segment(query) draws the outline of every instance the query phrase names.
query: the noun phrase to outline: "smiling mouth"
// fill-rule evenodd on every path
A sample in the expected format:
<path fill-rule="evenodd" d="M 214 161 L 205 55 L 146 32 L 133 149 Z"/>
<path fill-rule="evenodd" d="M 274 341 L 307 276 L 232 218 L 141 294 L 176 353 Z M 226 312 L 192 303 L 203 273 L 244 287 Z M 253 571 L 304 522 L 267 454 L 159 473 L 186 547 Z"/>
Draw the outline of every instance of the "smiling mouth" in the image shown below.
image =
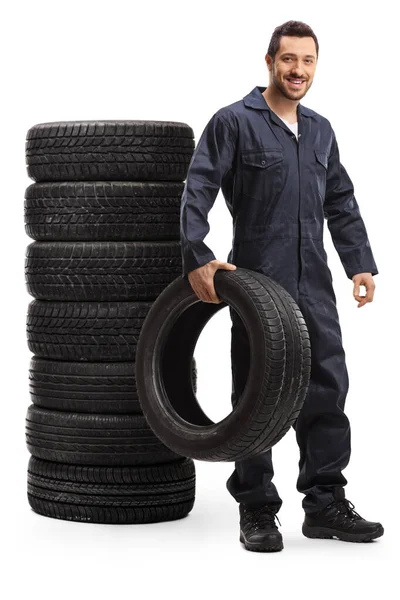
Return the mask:
<path fill-rule="evenodd" d="M 286 78 L 291 86 L 293 87 L 300 88 L 303 84 L 305 81 L 306 80 L 291 78 Z"/>

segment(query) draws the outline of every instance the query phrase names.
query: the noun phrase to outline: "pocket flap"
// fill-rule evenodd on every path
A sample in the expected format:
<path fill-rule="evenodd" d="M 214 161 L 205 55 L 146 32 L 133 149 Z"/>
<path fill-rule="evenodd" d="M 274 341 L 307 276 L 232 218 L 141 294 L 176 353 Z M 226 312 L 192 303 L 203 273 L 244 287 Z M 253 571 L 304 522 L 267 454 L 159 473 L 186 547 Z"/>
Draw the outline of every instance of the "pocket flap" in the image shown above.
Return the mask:
<path fill-rule="evenodd" d="M 322 151 L 314 150 L 317 159 L 327 170 L 328 166 L 328 155 L 327 153 Z"/>
<path fill-rule="evenodd" d="M 280 149 L 262 149 L 264 150 L 247 152 L 242 153 L 242 162 L 247 165 L 262 168 L 266 168 L 271 166 L 283 160 L 283 151 Z"/>

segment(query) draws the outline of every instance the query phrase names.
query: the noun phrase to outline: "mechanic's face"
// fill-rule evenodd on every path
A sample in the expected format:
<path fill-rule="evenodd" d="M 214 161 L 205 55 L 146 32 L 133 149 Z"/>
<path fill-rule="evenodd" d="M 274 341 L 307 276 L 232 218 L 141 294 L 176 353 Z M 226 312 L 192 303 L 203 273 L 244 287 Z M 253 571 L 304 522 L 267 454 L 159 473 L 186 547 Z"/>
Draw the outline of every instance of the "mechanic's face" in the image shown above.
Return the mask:
<path fill-rule="evenodd" d="M 270 71 L 270 81 L 286 98 L 299 101 L 306 93 L 312 84 L 317 62 L 316 49 L 315 43 L 313 37 L 305 37 L 283 36 L 280 41 L 280 47 L 273 62 L 269 55 L 266 56 L 267 64 Z"/>

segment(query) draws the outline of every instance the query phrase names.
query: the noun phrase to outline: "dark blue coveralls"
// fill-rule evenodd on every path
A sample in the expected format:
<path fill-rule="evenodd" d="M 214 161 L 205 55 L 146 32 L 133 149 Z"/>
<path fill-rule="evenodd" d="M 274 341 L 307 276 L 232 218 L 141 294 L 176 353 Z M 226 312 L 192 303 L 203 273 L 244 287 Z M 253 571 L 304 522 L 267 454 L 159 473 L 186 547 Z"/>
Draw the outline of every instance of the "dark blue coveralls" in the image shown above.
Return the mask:
<path fill-rule="evenodd" d="M 227 262 L 263 273 L 283 286 L 299 305 L 308 327 L 311 345 L 311 379 L 304 405 L 294 425 L 300 454 L 297 490 L 305 495 L 302 503 L 304 511 L 310 513 L 321 509 L 334 499 L 334 488 L 346 485 L 347 481 L 342 473 L 350 458 L 350 423 L 343 410 L 349 383 L 332 279 L 323 242 L 324 217 L 348 279 L 360 272 L 378 273 L 352 183 L 340 160 L 336 137 L 328 119 L 297 103 L 298 138 L 268 105 L 262 94 L 266 87 L 257 86 L 242 99 L 218 110 L 207 124 L 196 147 L 190 163 L 181 202 L 181 247 L 183 263 L 183 275 L 217 258 L 203 240 L 209 231 L 207 216 L 221 188 L 233 221 L 233 239 Z M 235 500 L 253 506 L 272 503 L 279 511 L 282 501 L 273 482 L 272 452 L 271 448 L 258 456 L 235 462 L 235 469 L 225 485 Z M 236 312 L 231 307 L 232 406 L 236 403 L 245 385 L 249 366 L 249 353 L 247 333 Z"/>

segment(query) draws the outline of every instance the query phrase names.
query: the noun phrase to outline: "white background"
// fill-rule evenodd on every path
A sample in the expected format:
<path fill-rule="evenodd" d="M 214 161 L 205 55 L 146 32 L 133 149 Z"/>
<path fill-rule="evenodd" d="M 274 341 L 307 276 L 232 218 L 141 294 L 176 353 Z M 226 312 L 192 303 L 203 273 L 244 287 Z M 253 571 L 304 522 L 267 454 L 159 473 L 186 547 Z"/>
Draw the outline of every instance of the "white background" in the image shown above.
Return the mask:
<path fill-rule="evenodd" d="M 14 1 L 2 10 L 2 124 L 1 147 L 3 227 L 2 276 L 3 327 L 1 460 L 2 464 L 2 513 L 1 536 L 6 568 L 3 597 L 59 598 L 163 597 L 167 598 L 262 597 L 277 593 L 301 598 L 374 597 L 378 591 L 392 599 L 397 579 L 394 561 L 398 532 L 399 415 L 398 226 L 399 215 L 398 34 L 393 2 L 382 1 L 375 5 L 340 1 L 328 6 L 315 2 L 156 2 L 93 1 L 35 2 Z M 336 132 L 342 161 L 352 179 L 378 268 L 374 302 L 358 309 L 351 281 L 347 278 L 326 229 L 326 249 L 335 287 L 350 380 L 346 409 L 352 428 L 352 456 L 344 475 L 348 480 L 345 493 L 365 519 L 382 521 L 386 534 L 371 544 L 355 544 L 331 540 L 308 540 L 301 535 L 303 496 L 296 491 L 298 452 L 293 429 L 273 448 L 275 481 L 284 503 L 279 514 L 285 547 L 281 553 L 269 554 L 247 552 L 239 542 L 239 507 L 224 486 L 234 464 L 196 462 L 196 503 L 190 514 L 182 520 L 157 524 L 118 526 L 76 523 L 43 517 L 30 510 L 26 495 L 26 472 L 29 455 L 25 445 L 24 418 L 29 403 L 28 371 L 31 354 L 26 345 L 25 318 L 30 300 L 24 281 L 25 248 L 32 241 L 24 231 L 23 201 L 25 188 L 30 184 L 25 167 L 24 147 L 26 131 L 37 122 L 92 119 L 138 119 L 184 121 L 193 128 L 197 142 L 206 122 L 219 108 L 240 99 L 258 85 L 269 85 L 265 56 L 273 29 L 288 19 L 303 20 L 315 30 L 321 48 L 314 81 L 302 103 L 328 118 Z M 196 347 L 199 401 L 212 419 L 221 420 L 230 410 L 230 318 L 226 308 L 207 325 Z M 220 192 L 209 218 L 211 229 L 206 241 L 220 260 L 226 260 L 231 240 L 231 219 Z"/>

